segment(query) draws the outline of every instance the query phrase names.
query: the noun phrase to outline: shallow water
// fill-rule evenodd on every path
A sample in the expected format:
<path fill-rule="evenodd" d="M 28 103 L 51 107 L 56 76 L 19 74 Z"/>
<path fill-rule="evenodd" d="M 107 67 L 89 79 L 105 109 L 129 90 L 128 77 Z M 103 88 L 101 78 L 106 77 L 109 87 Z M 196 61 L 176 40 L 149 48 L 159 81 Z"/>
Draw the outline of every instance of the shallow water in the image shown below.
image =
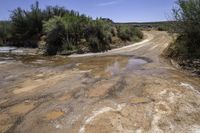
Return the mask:
<path fill-rule="evenodd" d="M 7 53 L 13 50 L 16 50 L 18 48 L 14 47 L 0 47 L 0 53 Z"/>
<path fill-rule="evenodd" d="M 142 65 L 146 65 L 145 64 L 150 62 L 150 59 L 140 57 L 130 56 L 121 56 L 123 55 L 115 56 L 110 56 L 90 57 L 86 57 L 72 58 L 61 56 L 51 56 L 53 57 L 45 56 L 40 56 L 28 55 L 26 56 L 15 56 L 11 57 L 9 56 L 1 57 L 0 60 L 0 64 L 4 64 L 10 62 L 18 61 L 25 65 L 32 65 L 36 67 L 61 67 L 61 66 L 65 69 L 76 69 L 82 71 L 90 71 L 93 76 L 101 77 L 105 77 L 118 75 L 127 72 L 129 72 L 140 69 Z"/>
<path fill-rule="evenodd" d="M 144 65 L 152 61 L 149 60 L 151 59 L 141 58 L 143 57 L 125 56 L 107 56 L 103 57 L 91 57 L 86 59 L 82 58 L 81 60 L 76 63 L 78 63 L 78 67 L 77 68 L 81 70 L 91 70 L 91 72 L 95 75 L 93 76 L 105 77 L 118 75 L 136 70 L 141 69 L 142 65 Z"/>
<path fill-rule="evenodd" d="M 128 58 L 128 63 L 124 66 L 126 67 L 119 67 L 121 66 L 120 62 L 116 61 L 115 63 L 108 67 L 107 66 L 106 72 L 110 73 L 111 76 L 112 74 L 112 76 L 120 74 L 124 72 L 130 72 L 140 68 L 142 64 L 143 65 L 148 63 L 148 61 L 145 61 L 147 60 L 131 57 L 133 58 Z"/>
<path fill-rule="evenodd" d="M 0 61 L 0 64 L 4 64 L 9 62 L 8 61 Z"/>
<path fill-rule="evenodd" d="M 126 67 L 127 70 L 132 70 L 138 67 L 147 63 L 148 63 L 146 60 L 137 58 L 130 58 L 128 61 L 128 63 Z"/>

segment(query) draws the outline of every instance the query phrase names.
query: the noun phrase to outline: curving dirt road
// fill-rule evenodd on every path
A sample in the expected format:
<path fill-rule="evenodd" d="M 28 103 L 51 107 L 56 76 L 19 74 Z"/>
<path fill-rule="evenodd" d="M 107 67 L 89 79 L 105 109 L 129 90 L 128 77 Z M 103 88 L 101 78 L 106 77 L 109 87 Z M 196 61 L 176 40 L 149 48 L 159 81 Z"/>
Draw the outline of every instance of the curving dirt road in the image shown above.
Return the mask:
<path fill-rule="evenodd" d="M 9 55 L 3 55 L 0 59 L 0 132 L 11 133 L 95 133 L 166 133 L 173 133 L 177 132 L 186 133 L 200 133 L 200 79 L 178 70 L 166 60 L 159 56 L 171 41 L 171 37 L 165 32 L 153 31 L 145 31 L 146 38 L 144 41 L 128 46 L 103 53 L 80 55 L 73 55 L 69 57 L 40 57 L 34 56 L 20 57 L 13 57 Z"/>

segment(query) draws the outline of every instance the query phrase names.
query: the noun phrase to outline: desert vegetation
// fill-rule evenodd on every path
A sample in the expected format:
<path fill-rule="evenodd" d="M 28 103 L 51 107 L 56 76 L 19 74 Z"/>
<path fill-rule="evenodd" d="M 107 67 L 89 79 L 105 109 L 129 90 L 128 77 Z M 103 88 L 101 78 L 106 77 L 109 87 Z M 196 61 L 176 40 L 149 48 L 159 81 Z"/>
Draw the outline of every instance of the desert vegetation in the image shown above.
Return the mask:
<path fill-rule="evenodd" d="M 124 25 L 129 26 L 131 25 L 138 28 L 142 30 L 150 30 L 152 29 L 160 31 L 166 31 L 172 33 L 170 32 L 174 32 L 174 28 L 173 25 L 177 22 L 175 21 L 159 21 L 161 22 L 157 21 L 159 22 L 137 22 L 121 23 L 115 23 L 118 25 Z"/>
<path fill-rule="evenodd" d="M 11 26 L 10 22 L 6 21 L 1 21 L 0 24 L 0 46 L 6 43 L 7 42 L 7 38 L 8 40 L 11 36 Z"/>
<path fill-rule="evenodd" d="M 5 25 L 0 28 L 0 36 L 2 44 L 6 44 L 5 41 L 6 40 L 10 41 L 7 44 L 20 47 L 39 47 L 44 49 L 45 53 L 49 55 L 61 54 L 69 54 L 75 52 L 83 53 L 84 52 L 96 52 L 105 51 L 111 49 L 111 44 L 121 42 L 125 42 L 129 41 L 134 42 L 141 40 L 143 36 L 142 32 L 133 26 L 126 26 L 122 25 L 118 26 L 113 23 L 111 19 L 98 18 L 94 20 L 90 17 L 72 10 L 68 10 L 63 7 L 59 7 L 57 6 L 53 7 L 49 6 L 44 9 L 40 9 L 39 2 L 37 2 L 31 6 L 30 10 L 25 10 L 18 8 L 12 11 L 10 17 L 9 26 L 12 27 L 5 31 Z"/>
<path fill-rule="evenodd" d="M 200 1 L 198 0 L 178 0 L 177 3 L 177 7 L 173 9 L 173 14 L 176 21 L 176 25 L 174 27 L 178 34 L 177 40 L 171 45 L 168 52 L 169 56 L 173 57 L 177 57 L 185 59 L 196 58 L 200 58 Z"/>

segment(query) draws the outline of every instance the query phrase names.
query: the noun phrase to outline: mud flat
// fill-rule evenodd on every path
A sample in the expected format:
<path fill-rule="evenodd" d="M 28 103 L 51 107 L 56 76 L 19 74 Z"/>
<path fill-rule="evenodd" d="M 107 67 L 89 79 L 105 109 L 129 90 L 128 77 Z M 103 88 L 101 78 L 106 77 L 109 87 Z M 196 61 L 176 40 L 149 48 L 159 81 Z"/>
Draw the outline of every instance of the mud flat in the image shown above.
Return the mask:
<path fill-rule="evenodd" d="M 181 132 L 185 133 L 192 132 L 200 132 L 200 82 L 199 78 L 183 73 L 172 66 L 164 59 L 159 56 L 168 45 L 171 39 L 167 32 L 149 31 L 145 33 L 148 40 L 138 44 L 101 54 L 85 56 L 68 57 L 58 56 L 52 57 L 36 56 L 38 55 L 17 56 L 1 55 L 0 60 L 5 62 L 0 64 L 0 132 L 5 133 L 94 133 L 104 133 L 108 132 L 123 133 L 141 132 L 148 133 L 168 133 Z"/>

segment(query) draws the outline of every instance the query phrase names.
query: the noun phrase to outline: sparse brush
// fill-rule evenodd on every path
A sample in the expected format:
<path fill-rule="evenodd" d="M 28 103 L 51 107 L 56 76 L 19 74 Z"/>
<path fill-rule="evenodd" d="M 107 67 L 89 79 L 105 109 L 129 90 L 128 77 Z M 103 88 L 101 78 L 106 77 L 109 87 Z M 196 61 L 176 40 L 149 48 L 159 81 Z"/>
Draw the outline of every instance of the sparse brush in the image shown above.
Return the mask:
<path fill-rule="evenodd" d="M 198 0 L 178 0 L 177 3 L 178 7 L 174 9 L 173 8 L 173 13 L 176 20 L 177 20 L 176 27 L 180 37 L 179 37 L 175 43 L 177 52 L 181 55 L 178 56 L 182 56 L 187 58 L 191 58 L 195 57 L 196 58 L 200 58 L 200 1 Z"/>
<path fill-rule="evenodd" d="M 122 26 L 118 27 L 114 24 L 112 20 L 103 18 L 98 18 L 94 20 L 87 16 L 79 13 L 72 10 L 66 10 L 65 8 L 56 6 L 51 8 L 50 6 L 45 9 L 39 9 L 39 2 L 37 2 L 32 5 L 30 10 L 24 10 L 20 8 L 15 9 L 11 13 L 11 30 L 12 40 L 14 40 L 13 44 L 18 46 L 25 47 L 36 47 L 40 41 L 41 36 L 46 36 L 42 43 L 47 45 L 43 47 L 48 55 L 54 55 L 60 53 L 74 51 L 81 51 L 85 49 L 95 52 L 107 51 L 111 48 L 110 46 L 113 42 L 113 38 L 118 41 L 124 40 L 125 41 L 136 41 L 140 40 L 143 36 L 142 32 L 136 28 L 132 26 Z M 0 26 L 0 39 L 4 41 L 8 35 L 1 34 L 2 29 Z"/>

